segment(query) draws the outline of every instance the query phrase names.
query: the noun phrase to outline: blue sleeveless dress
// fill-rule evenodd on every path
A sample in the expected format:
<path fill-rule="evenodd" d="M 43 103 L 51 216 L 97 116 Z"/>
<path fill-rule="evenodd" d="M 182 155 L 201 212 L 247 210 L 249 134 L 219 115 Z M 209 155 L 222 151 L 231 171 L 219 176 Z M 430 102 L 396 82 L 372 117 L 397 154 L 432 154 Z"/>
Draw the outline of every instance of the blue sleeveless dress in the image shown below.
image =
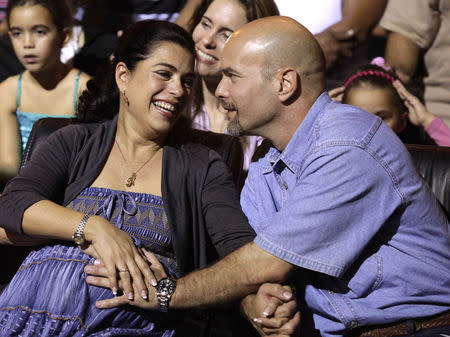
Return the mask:
<path fill-rule="evenodd" d="M 88 285 L 85 281 L 86 276 L 82 268 L 88 263 L 93 263 L 94 259 L 85 254 L 73 244 L 66 242 L 44 247 L 29 254 L 10 283 L 0 296 L 0 336 L 40 337 L 51 336 L 67 337 L 72 336 L 137 336 L 168 337 L 174 335 L 174 331 L 168 328 L 168 314 L 155 311 L 147 312 L 131 307 L 122 307 L 110 309 L 96 309 L 95 304 L 96 300 L 114 297 L 110 290 Z M 148 194 L 119 191 L 102 188 L 88 187 L 72 202 L 67 207 L 83 212 L 101 215 L 115 225 L 131 235 L 137 246 L 153 251 L 164 266 L 168 275 L 175 278 L 179 276 L 173 250 L 169 226 L 161 197 Z"/>
<path fill-rule="evenodd" d="M 16 114 L 18 121 L 21 140 L 21 149 L 22 153 L 24 152 L 28 139 L 30 133 L 33 125 L 36 121 L 42 118 L 50 117 L 59 118 L 67 118 L 74 117 L 74 115 L 51 115 L 36 113 L 26 112 L 20 111 L 21 97 L 21 89 L 22 79 L 23 73 L 21 73 L 18 79 L 17 102 Z M 77 106 L 78 92 L 79 79 L 82 71 L 79 71 L 76 77 L 75 82 L 73 98 L 74 111 L 76 111 Z"/>

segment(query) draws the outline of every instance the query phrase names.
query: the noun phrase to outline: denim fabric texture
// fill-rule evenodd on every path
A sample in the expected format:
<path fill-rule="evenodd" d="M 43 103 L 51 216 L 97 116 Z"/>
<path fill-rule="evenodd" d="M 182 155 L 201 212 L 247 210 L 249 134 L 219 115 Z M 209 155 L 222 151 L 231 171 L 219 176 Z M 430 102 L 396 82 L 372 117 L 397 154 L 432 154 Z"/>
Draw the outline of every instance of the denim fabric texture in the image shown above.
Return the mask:
<path fill-rule="evenodd" d="M 301 268 L 297 271 L 299 302 L 307 305 L 302 320 L 305 324 L 311 314 L 314 327 L 324 336 L 337 336 L 357 327 L 394 322 L 406 319 L 428 316 L 450 309 L 450 251 L 449 224 L 425 182 L 417 174 L 407 150 L 390 128 L 379 118 L 360 109 L 332 101 L 324 92 L 316 101 L 282 153 L 272 147 L 266 156 L 250 166 L 250 171 L 241 195 L 241 205 L 257 235 L 254 242 L 268 252 Z"/>

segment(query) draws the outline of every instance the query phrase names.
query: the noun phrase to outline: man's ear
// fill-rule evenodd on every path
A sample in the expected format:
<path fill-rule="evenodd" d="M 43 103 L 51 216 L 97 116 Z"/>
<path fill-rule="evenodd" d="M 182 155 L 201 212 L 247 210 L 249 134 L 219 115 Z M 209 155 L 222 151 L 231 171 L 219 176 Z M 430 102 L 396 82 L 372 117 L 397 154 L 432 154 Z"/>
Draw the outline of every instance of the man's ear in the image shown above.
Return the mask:
<path fill-rule="evenodd" d="M 126 88 L 129 78 L 129 71 L 127 67 L 124 62 L 120 62 L 116 65 L 115 74 L 115 79 L 118 87 L 120 91 L 126 90 Z"/>
<path fill-rule="evenodd" d="M 295 69 L 291 68 L 284 68 L 279 71 L 276 77 L 278 89 L 278 95 L 281 102 L 287 102 L 293 98 L 294 96 L 298 95 L 298 91 L 300 90 L 300 79 Z"/>

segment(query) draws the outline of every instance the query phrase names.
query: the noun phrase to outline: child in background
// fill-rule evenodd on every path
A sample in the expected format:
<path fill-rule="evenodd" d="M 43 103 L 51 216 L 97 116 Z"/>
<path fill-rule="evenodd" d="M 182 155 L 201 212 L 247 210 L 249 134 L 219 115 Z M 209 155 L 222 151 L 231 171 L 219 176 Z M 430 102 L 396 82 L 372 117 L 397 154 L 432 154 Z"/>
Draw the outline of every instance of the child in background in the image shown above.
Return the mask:
<path fill-rule="evenodd" d="M 363 109 L 382 118 L 385 123 L 389 125 L 404 143 L 430 143 L 426 136 L 429 136 L 437 145 L 444 146 L 450 146 L 450 129 L 444 124 L 442 120 L 429 112 L 419 99 L 410 93 L 398 79 L 398 78 L 389 68 L 385 66 L 383 58 L 376 58 L 372 63 L 361 68 L 349 77 L 345 82 L 344 86 L 331 90 L 329 94 L 334 99 L 346 104 L 354 105 Z"/>
<path fill-rule="evenodd" d="M 75 115 L 78 97 L 85 88 L 89 76 L 62 63 L 60 59 L 60 52 L 65 42 L 69 39 L 72 17 L 66 1 L 58 0 L 9 0 L 6 19 L 8 24 L 9 33 L 16 56 L 26 69 L 23 73 L 8 78 L 0 84 L 0 173 L 7 175 L 12 175 L 16 173 L 19 166 L 21 155 L 26 145 L 33 123 L 40 118 L 49 117 L 71 117 Z"/>

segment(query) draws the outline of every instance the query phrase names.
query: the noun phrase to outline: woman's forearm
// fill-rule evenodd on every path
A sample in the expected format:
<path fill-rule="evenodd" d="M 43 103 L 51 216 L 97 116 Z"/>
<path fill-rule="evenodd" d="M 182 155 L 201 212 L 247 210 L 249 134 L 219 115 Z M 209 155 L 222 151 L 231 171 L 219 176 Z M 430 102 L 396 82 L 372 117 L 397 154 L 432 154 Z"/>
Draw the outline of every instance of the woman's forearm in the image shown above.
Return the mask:
<path fill-rule="evenodd" d="M 35 237 L 65 240 L 72 240 L 72 236 L 81 220 L 84 214 L 82 213 L 59 205 L 47 200 L 41 200 L 29 207 L 24 213 L 22 223 L 22 229 L 24 234 Z"/>
<path fill-rule="evenodd" d="M 4 230 L 6 229 L 0 228 L 0 245 L 4 245 L 25 246 L 31 246 L 43 244 L 49 241 L 48 239 L 45 239 L 28 236 L 15 233 Z"/>

